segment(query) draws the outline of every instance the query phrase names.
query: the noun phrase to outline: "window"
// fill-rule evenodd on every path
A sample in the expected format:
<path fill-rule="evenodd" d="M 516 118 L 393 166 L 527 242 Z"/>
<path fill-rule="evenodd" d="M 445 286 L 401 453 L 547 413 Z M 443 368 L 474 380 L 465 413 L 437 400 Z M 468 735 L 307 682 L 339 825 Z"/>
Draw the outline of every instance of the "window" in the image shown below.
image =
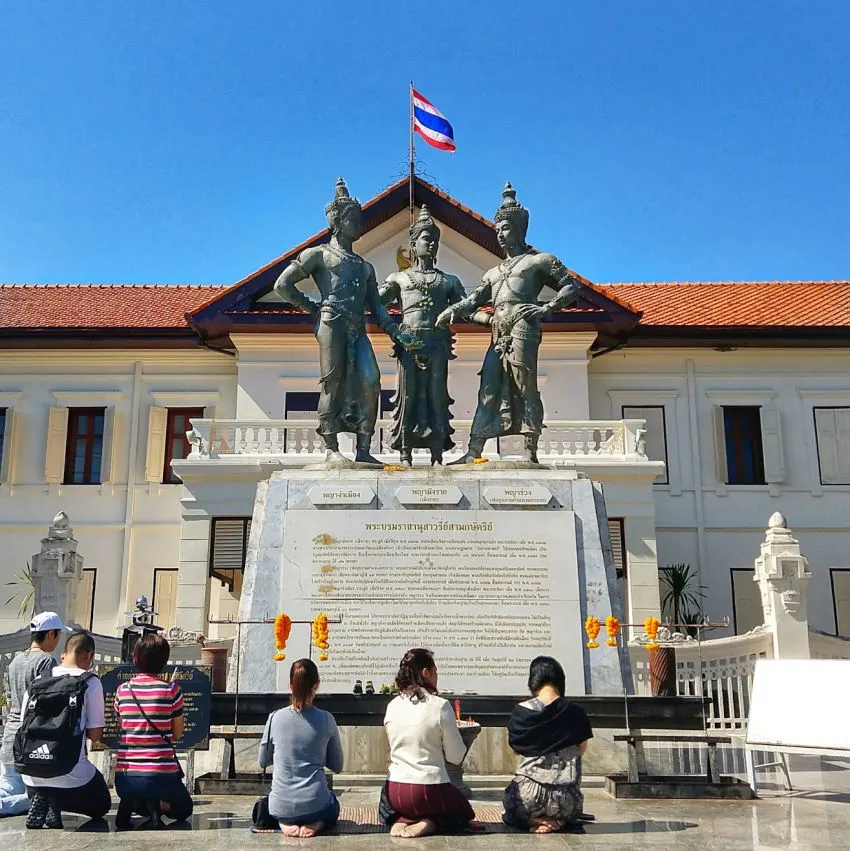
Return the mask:
<path fill-rule="evenodd" d="M 6 432 L 7 408 L 0 408 L 0 470 L 4 470 L 4 453 L 6 438 Z"/>
<path fill-rule="evenodd" d="M 237 581 L 241 583 L 241 574 L 244 570 L 251 523 L 251 518 L 213 518 L 211 530 L 210 565 L 210 576 L 217 579 L 233 591 Z"/>
<path fill-rule="evenodd" d="M 822 485 L 843 485 L 850 484 L 850 407 L 814 407 L 813 411 L 820 480 Z"/>
<path fill-rule="evenodd" d="M 755 573 L 753 569 L 747 568 L 731 568 L 733 623 L 735 634 L 743 634 L 764 623 L 764 614 L 759 585 L 754 579 Z"/>
<path fill-rule="evenodd" d="M 723 430 L 725 441 L 726 483 L 736 485 L 756 485 L 765 484 L 764 459 L 760 410 L 759 406 L 722 406 Z"/>
<path fill-rule="evenodd" d="M 178 570 L 170 568 L 166 569 L 156 568 L 154 572 L 154 580 L 151 606 L 156 613 L 154 620 L 157 625 L 167 628 L 175 625 L 176 615 L 176 607 Z"/>
<path fill-rule="evenodd" d="M 68 412 L 67 441 L 66 446 L 64 484 L 100 484 L 104 433 L 105 408 L 71 408 Z"/>
<path fill-rule="evenodd" d="M 609 518 L 608 523 L 609 533 L 612 545 L 613 557 L 617 578 L 622 579 L 626 576 L 627 568 L 624 528 L 624 522 L 623 518 Z"/>
<path fill-rule="evenodd" d="M 203 418 L 204 408 L 169 408 L 167 416 L 165 449 L 162 482 L 166 484 L 178 484 L 182 480 L 172 471 L 171 464 L 173 460 L 184 459 L 188 456 L 192 446 L 186 436 L 191 427 L 190 422 L 191 418 Z"/>
<path fill-rule="evenodd" d="M 623 419 L 642 419 L 646 421 L 646 454 L 649 459 L 655 461 L 663 461 L 665 465 L 664 474 L 655 480 L 655 484 L 669 484 L 667 449 L 666 424 L 665 409 L 663 405 L 653 405 L 640 407 L 623 405 L 621 410 Z"/>
<path fill-rule="evenodd" d="M 835 621 L 835 631 L 838 636 L 850 637 L 850 568 L 831 568 L 830 573 Z"/>
<path fill-rule="evenodd" d="M 318 392 L 288 391 L 285 397 L 285 417 L 295 419 L 314 419 L 318 410 L 319 400 L 320 395 Z"/>

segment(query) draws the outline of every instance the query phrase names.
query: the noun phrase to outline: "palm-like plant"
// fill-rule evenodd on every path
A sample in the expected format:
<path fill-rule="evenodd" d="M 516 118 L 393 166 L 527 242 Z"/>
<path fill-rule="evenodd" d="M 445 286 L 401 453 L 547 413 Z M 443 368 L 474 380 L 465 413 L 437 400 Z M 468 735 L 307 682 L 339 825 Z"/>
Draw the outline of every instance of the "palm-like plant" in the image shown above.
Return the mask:
<path fill-rule="evenodd" d="M 700 585 L 697 573 L 687 564 L 675 564 L 661 567 L 660 571 L 666 587 L 662 602 L 662 612 L 676 624 L 692 623 L 696 617 L 702 622 L 702 601 L 705 595 L 704 590 L 706 586 Z"/>
<path fill-rule="evenodd" d="M 7 605 L 17 598 L 21 596 L 21 602 L 18 610 L 17 617 L 31 619 L 34 613 L 35 599 L 34 595 L 35 589 L 30 565 L 28 562 L 16 579 L 5 583 L 8 586 L 13 586 L 19 589 L 6 600 L 4 605 Z"/>

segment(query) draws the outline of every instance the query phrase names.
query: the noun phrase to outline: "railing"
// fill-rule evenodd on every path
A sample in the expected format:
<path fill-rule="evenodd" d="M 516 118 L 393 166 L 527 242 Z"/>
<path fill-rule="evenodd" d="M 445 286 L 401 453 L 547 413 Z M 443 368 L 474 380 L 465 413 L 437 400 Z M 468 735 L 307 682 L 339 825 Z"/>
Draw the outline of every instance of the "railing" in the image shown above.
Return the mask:
<path fill-rule="evenodd" d="M 206 419 L 193 419 L 189 438 L 193 448 L 188 459 L 215 459 L 237 457 L 277 457 L 298 463 L 323 457 L 325 450 L 323 441 L 316 433 L 316 421 L 311 419 L 266 420 Z M 586 462 L 624 460 L 645 461 L 645 421 L 629 419 L 606 421 L 550 421 L 539 441 L 538 456 L 552 462 L 572 460 Z M 487 443 L 485 456 L 507 459 L 520 457 L 523 450 L 523 437 L 511 436 Z M 386 419 L 378 421 L 371 448 L 372 453 L 382 460 L 393 460 L 398 454 L 389 447 L 391 420 Z M 460 456 L 467 450 L 471 421 L 453 421 L 455 448 L 445 456 L 448 462 Z M 340 445 L 344 452 L 351 449 L 345 445 L 346 435 L 340 435 Z M 415 454 L 427 457 L 426 450 L 417 450 Z"/>
<path fill-rule="evenodd" d="M 809 636 L 810 657 L 814 659 L 850 659 L 850 638 L 830 634 L 810 629 Z"/>
<path fill-rule="evenodd" d="M 718 730 L 745 731 L 756 661 L 761 658 L 771 658 L 773 654 L 773 635 L 768 629 L 762 628 L 747 634 L 709 640 L 680 642 L 675 644 L 676 662 L 676 690 L 678 695 L 691 696 L 706 696 L 711 699 L 706 720 L 708 729 Z M 636 694 L 651 694 L 648 653 L 645 647 L 630 644 L 630 654 Z"/>

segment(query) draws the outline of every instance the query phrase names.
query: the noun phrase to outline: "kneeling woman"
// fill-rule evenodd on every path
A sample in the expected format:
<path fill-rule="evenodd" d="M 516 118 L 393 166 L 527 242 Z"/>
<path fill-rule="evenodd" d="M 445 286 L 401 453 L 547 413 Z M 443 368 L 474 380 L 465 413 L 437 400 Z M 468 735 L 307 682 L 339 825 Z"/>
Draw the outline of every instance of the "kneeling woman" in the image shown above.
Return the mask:
<path fill-rule="evenodd" d="M 334 718 L 330 713 L 312 706 L 319 685 L 319 674 L 315 663 L 308 659 L 300 659 L 293 664 L 290 671 L 291 705 L 269 715 L 260 745 L 259 763 L 262 768 L 273 765 L 272 783 L 269 798 L 269 813 L 280 823 L 283 833 L 288 836 L 308 838 L 337 824 L 340 809 L 337 798 L 328 786 L 324 771 L 325 767 L 339 773 L 343 766 L 343 755 L 338 729 Z"/>
<path fill-rule="evenodd" d="M 159 634 L 149 633 L 136 642 L 133 657 L 139 674 L 117 688 L 115 703 L 121 734 L 116 766 L 115 787 L 120 798 L 115 827 L 120 830 L 130 829 L 132 813 L 149 816 L 144 828 L 161 828 L 161 815 L 179 821 L 189 819 L 193 809 L 192 799 L 183 782 L 173 743 L 181 738 L 184 730 L 183 698 L 179 685 L 159 679 L 169 659 L 170 647 L 166 639 Z"/>
<path fill-rule="evenodd" d="M 593 733 L 589 720 L 583 709 L 565 698 L 565 674 L 560 664 L 552 657 L 540 656 L 531 662 L 528 684 L 532 699 L 516 706 L 508 724 L 509 742 L 512 749 L 522 757 L 514 779 L 505 790 L 503 798 L 504 814 L 503 819 L 507 824 L 528 829 L 534 833 L 548 833 L 562 829 L 581 814 L 583 802 L 581 790 L 581 758 Z"/>
<path fill-rule="evenodd" d="M 382 810 L 385 822 L 391 825 L 391 836 L 412 838 L 440 831 L 454 831 L 466 828 L 478 829 L 471 806 L 459 789 L 450 783 L 445 763 L 460 764 L 466 752 L 450 702 L 436 695 L 437 669 L 432 653 L 424 649 L 412 649 L 404 655 L 395 681 L 399 694 L 388 705 L 384 721 L 390 748 L 390 763 Z"/>

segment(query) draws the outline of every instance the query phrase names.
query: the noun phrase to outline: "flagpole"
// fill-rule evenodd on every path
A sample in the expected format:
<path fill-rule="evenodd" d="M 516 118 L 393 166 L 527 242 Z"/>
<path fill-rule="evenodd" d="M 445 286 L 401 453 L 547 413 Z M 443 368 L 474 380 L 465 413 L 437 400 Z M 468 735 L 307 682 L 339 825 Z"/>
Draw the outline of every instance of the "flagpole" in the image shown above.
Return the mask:
<path fill-rule="evenodd" d="M 409 84 L 410 117 L 409 128 L 409 208 L 410 228 L 414 223 L 414 184 L 415 162 L 414 121 L 413 80 Z"/>

